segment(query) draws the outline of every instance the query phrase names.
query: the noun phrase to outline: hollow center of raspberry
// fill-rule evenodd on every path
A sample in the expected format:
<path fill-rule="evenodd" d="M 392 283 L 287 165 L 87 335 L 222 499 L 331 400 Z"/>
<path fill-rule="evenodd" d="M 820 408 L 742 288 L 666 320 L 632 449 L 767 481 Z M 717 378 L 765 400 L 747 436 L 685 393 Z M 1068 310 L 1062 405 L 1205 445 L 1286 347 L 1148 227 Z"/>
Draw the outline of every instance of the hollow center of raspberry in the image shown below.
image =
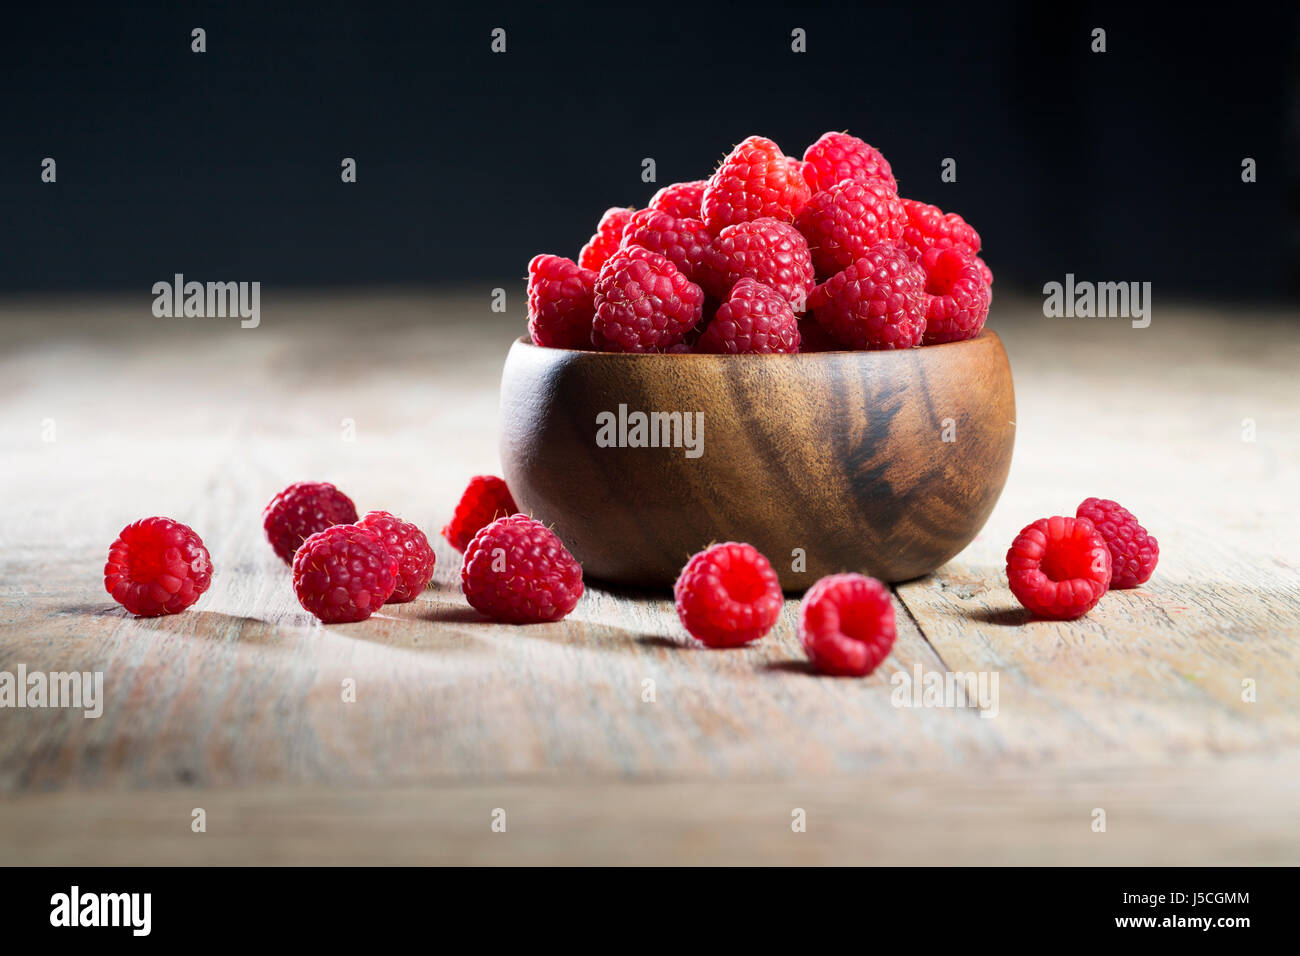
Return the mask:
<path fill-rule="evenodd" d="M 138 583 L 154 581 L 162 574 L 166 566 L 165 556 L 166 544 L 157 536 L 145 533 L 138 533 L 133 539 L 128 541 L 127 568 L 131 580 Z"/>
<path fill-rule="evenodd" d="M 135 583 L 155 581 L 164 572 L 164 564 L 161 552 L 152 549 L 143 551 L 132 550 L 129 560 L 129 576 Z"/>
<path fill-rule="evenodd" d="M 879 624 L 879 617 L 871 612 L 869 608 L 863 604 L 856 603 L 840 607 L 839 612 L 840 616 L 839 629 L 843 635 L 854 640 L 868 642 L 874 640 Z"/>
<path fill-rule="evenodd" d="M 1090 577 L 1094 555 L 1087 543 L 1072 538 L 1060 541 L 1049 542 L 1041 564 L 1041 570 L 1051 581 L 1060 582 L 1078 578 Z"/>
<path fill-rule="evenodd" d="M 765 593 L 766 588 L 763 579 L 755 569 L 749 567 L 731 568 L 721 579 L 723 587 L 730 598 L 738 603 L 747 604 L 754 602 Z"/>

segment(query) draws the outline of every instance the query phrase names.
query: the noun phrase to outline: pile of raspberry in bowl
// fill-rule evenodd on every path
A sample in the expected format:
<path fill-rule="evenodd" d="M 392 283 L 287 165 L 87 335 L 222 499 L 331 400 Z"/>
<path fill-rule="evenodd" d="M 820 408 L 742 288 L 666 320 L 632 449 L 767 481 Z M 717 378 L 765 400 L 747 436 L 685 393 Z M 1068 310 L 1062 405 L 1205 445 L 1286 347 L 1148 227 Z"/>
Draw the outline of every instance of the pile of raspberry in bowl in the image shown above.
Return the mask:
<path fill-rule="evenodd" d="M 609 352 L 749 354 L 898 349 L 960 341 L 980 334 L 991 304 L 992 273 L 982 259 L 980 235 L 959 215 L 901 196 L 889 163 L 875 147 L 845 132 L 826 132 L 799 158 L 785 155 L 773 140 L 753 135 L 736 145 L 707 180 L 675 183 L 656 192 L 645 209 L 611 208 L 600 218 L 595 233 L 574 260 L 552 254 L 534 256 L 528 270 L 529 332 L 536 346 Z"/>

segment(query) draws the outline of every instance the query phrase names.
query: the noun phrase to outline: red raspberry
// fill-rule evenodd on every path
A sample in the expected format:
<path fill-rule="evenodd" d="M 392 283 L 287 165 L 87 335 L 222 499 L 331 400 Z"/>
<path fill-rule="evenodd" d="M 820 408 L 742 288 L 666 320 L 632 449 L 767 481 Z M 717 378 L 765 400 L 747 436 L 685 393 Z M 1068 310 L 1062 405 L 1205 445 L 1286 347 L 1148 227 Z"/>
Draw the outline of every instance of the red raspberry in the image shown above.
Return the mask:
<path fill-rule="evenodd" d="M 572 611 L 584 591 L 581 567 L 551 530 L 528 516 L 517 514 L 494 521 L 476 534 L 466 549 L 461 574 L 462 589 L 470 605 L 492 620 L 517 624 L 558 621 Z"/>
<path fill-rule="evenodd" d="M 901 199 L 906 215 L 904 242 L 920 251 L 933 246 L 958 248 L 972 256 L 980 251 L 981 241 L 977 232 L 957 213 L 944 214 L 938 207 L 909 199 Z"/>
<path fill-rule="evenodd" d="M 623 235 L 622 248 L 638 246 L 665 256 L 691 281 L 696 281 L 696 275 L 712 239 L 699 219 L 680 219 L 653 209 L 646 209 L 633 214 Z"/>
<path fill-rule="evenodd" d="M 1103 538 L 1088 518 L 1056 517 L 1040 519 L 1025 527 L 1013 542 L 1007 554 L 1006 572 L 1011 591 L 1025 608 L 1042 618 L 1069 620 L 1079 617 L 1091 609 L 1107 590 L 1112 568 L 1110 553 Z"/>
<path fill-rule="evenodd" d="M 901 244 L 907 218 L 902 203 L 889 185 L 877 180 L 862 182 L 848 179 L 816 194 L 803 209 L 794 223 L 806 240 L 819 277 L 829 276 L 851 265 L 865 254 L 868 248 L 882 242 Z"/>
<path fill-rule="evenodd" d="M 671 184 L 658 190 L 648 204 L 649 208 L 663 212 L 677 219 L 701 219 L 701 203 L 706 182 L 701 180 Z"/>
<path fill-rule="evenodd" d="M 974 260 L 981 273 L 985 283 L 991 287 L 993 283 L 993 274 L 982 258 L 976 256 Z"/>
<path fill-rule="evenodd" d="M 458 551 L 463 552 L 475 534 L 488 524 L 500 517 L 516 514 L 519 510 L 503 479 L 490 475 L 481 475 L 472 477 L 462 495 L 449 522 L 443 528 L 440 534 Z"/>
<path fill-rule="evenodd" d="M 693 283 L 665 256 L 633 245 L 616 253 L 602 268 L 595 287 L 596 314 L 593 329 L 593 345 L 603 351 L 640 352 L 662 351 L 682 341 L 686 334 L 700 321 L 704 295 L 699 286 Z"/>
<path fill-rule="evenodd" d="M 432 577 L 436 561 L 436 556 L 425 535 L 419 527 L 384 511 L 370 511 L 357 522 L 357 526 L 374 532 L 388 551 L 398 562 L 397 581 L 392 594 L 385 603 L 393 604 L 411 602 L 422 593 Z"/>
<path fill-rule="evenodd" d="M 805 168 L 806 164 L 797 158 L 787 156 L 786 161 L 792 177 L 796 176 L 807 182 L 807 176 L 805 172 Z M 809 198 L 811 197 L 811 193 L 815 191 L 810 188 Z"/>
<path fill-rule="evenodd" d="M 374 531 L 354 524 L 331 526 L 308 537 L 293 558 L 293 586 L 301 605 L 324 623 L 360 622 L 368 618 L 392 596 L 398 580 L 399 560 L 386 547 Z"/>
<path fill-rule="evenodd" d="M 726 226 L 767 217 L 790 223 L 808 200 L 810 191 L 803 177 L 773 141 L 759 136 L 750 136 L 733 149 L 707 182 L 701 202 L 701 214 L 711 233 L 717 234 Z"/>
<path fill-rule="evenodd" d="M 1112 561 L 1112 572 L 1109 586 L 1113 589 L 1135 588 L 1151 578 L 1159 557 L 1158 543 L 1128 510 L 1111 500 L 1092 497 L 1079 504 L 1076 517 L 1089 519 L 1106 542 Z"/>
<path fill-rule="evenodd" d="M 733 286 L 727 301 L 722 304 L 698 341 L 696 350 L 703 353 L 741 354 L 795 353 L 799 350 L 799 326 L 789 302 L 772 288 L 745 277 Z"/>
<path fill-rule="evenodd" d="M 602 266 L 619 248 L 624 230 L 634 211 L 633 207 L 611 207 L 605 211 L 598 224 L 596 232 L 581 250 L 578 259 L 578 265 L 585 269 L 599 271 Z"/>
<path fill-rule="evenodd" d="M 864 676 L 871 673 L 888 655 L 896 639 L 895 613 L 888 588 L 876 579 L 857 574 L 845 573 L 823 577 L 807 591 L 800 604 L 798 629 L 801 643 L 812 665 L 823 673 L 838 676 Z"/>
<path fill-rule="evenodd" d="M 921 344 L 925 328 L 924 273 L 920 265 L 907 252 L 892 245 L 882 244 L 872 248 L 855 263 L 815 288 L 807 301 L 816 319 L 836 340 L 853 349 L 905 349 Z"/>
<path fill-rule="evenodd" d="M 727 226 L 713 241 L 705 253 L 699 273 L 699 280 L 709 294 L 719 300 L 725 300 L 734 284 L 742 278 L 752 278 L 774 289 L 794 305 L 797 311 L 803 311 L 805 299 L 815 284 L 813 264 L 804 238 L 792 225 L 768 218 Z"/>
<path fill-rule="evenodd" d="M 783 606 L 783 597 L 778 578 L 767 559 L 750 544 L 728 542 L 713 545 L 691 557 L 679 575 L 674 588 L 677 613 L 684 627 L 696 639 L 711 647 L 731 647 L 745 644 L 763 637 L 775 625 Z"/>
<path fill-rule="evenodd" d="M 104 581 L 107 592 L 130 613 L 145 617 L 179 613 L 194 604 L 210 585 L 212 572 L 210 556 L 199 535 L 186 525 L 164 517 L 152 517 L 139 520 L 125 527 L 111 546 L 104 570 Z"/>
<path fill-rule="evenodd" d="M 925 295 L 926 321 L 923 343 L 928 345 L 965 340 L 976 337 L 984 326 L 990 308 L 990 292 L 975 259 L 954 248 L 927 248 L 920 258 L 926 277 Z"/>
<path fill-rule="evenodd" d="M 297 482 L 287 487 L 273 498 L 264 509 L 263 515 L 265 532 L 277 555 L 287 563 L 292 563 L 295 552 L 307 537 L 333 525 L 354 523 L 358 517 L 354 502 L 333 485 L 326 482 Z"/>
<path fill-rule="evenodd" d="M 569 349 L 590 349 L 594 309 L 594 286 L 597 273 L 581 267 L 569 259 L 552 255 L 537 255 L 529 262 L 528 295 L 529 330 L 534 343 L 541 346 Z"/>
<path fill-rule="evenodd" d="M 804 156 L 803 174 L 813 194 L 828 189 L 847 179 L 859 181 L 880 181 L 892 191 L 897 191 L 897 185 L 889 163 L 879 151 L 862 140 L 843 132 L 827 132 L 806 149 Z"/>
<path fill-rule="evenodd" d="M 811 353 L 833 351 L 840 351 L 845 348 L 813 317 L 806 317 L 799 320 L 800 342 L 799 352 L 804 353 Z"/>

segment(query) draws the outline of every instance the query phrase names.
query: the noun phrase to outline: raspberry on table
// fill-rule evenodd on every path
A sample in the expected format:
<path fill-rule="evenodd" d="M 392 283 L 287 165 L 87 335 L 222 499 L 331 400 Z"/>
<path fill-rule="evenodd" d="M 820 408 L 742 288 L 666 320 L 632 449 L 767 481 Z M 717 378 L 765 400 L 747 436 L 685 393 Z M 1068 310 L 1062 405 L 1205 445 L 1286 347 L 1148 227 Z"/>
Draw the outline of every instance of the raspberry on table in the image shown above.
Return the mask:
<path fill-rule="evenodd" d="M 295 552 L 307 537 L 333 525 L 354 523 L 358 516 L 354 503 L 333 484 L 325 482 L 297 482 L 289 486 L 275 496 L 264 509 L 263 518 L 264 530 L 277 555 L 287 563 L 292 563 Z"/>
<path fill-rule="evenodd" d="M 385 603 L 393 604 L 411 602 L 424 591 L 432 577 L 437 558 L 426 536 L 419 527 L 384 511 L 370 511 L 357 522 L 357 526 L 372 531 L 380 540 L 391 555 L 398 559 L 397 579 L 393 592 Z"/>
<path fill-rule="evenodd" d="M 722 304 L 698 341 L 696 351 L 704 353 L 728 354 L 798 353 L 800 341 L 799 325 L 788 300 L 770 287 L 749 278 L 743 278 L 733 286 L 726 302 Z"/>
<path fill-rule="evenodd" d="M 779 617 L 784 601 L 778 578 L 767 559 L 750 544 L 736 542 L 712 545 L 691 557 L 681 572 L 674 586 L 675 605 L 682 624 L 694 638 L 712 647 L 733 647 L 755 641 L 770 631 Z"/>
<path fill-rule="evenodd" d="M 498 518 L 518 513 L 519 509 L 503 479 L 492 475 L 479 475 L 471 478 L 454 510 L 452 517 L 442 529 L 441 534 L 457 551 L 463 552 L 475 534 L 485 526 Z"/>
<path fill-rule="evenodd" d="M 590 349 L 592 324 L 594 316 L 594 286 L 597 274 L 591 270 L 582 268 L 569 259 L 553 255 L 537 255 L 529 262 L 527 294 L 530 336 L 536 345 L 568 349 Z"/>
<path fill-rule="evenodd" d="M 178 613 L 193 605 L 210 586 L 212 571 L 210 556 L 199 535 L 186 525 L 164 517 L 150 517 L 136 521 L 124 528 L 110 548 L 104 571 L 104 583 L 107 592 L 130 613 L 144 617 L 151 617 Z"/>
<path fill-rule="evenodd" d="M 1149 580 L 1158 562 L 1159 550 L 1157 539 L 1149 535 L 1133 514 L 1113 500 L 1090 497 L 1078 506 L 1076 517 L 1089 519 L 1105 541 L 1112 559 L 1112 572 L 1109 586 L 1113 589 L 1125 589 L 1137 587 Z"/>
<path fill-rule="evenodd" d="M 700 180 L 670 184 L 658 190 L 648 203 L 648 208 L 660 211 L 678 219 L 701 219 L 701 204 L 706 181 Z"/>
<path fill-rule="evenodd" d="M 792 165 L 776 143 L 762 136 L 750 136 L 733 148 L 707 182 L 701 202 L 701 216 L 712 234 L 716 234 L 729 225 L 768 217 L 791 223 L 810 196 L 810 190 L 799 167 Z"/>
<path fill-rule="evenodd" d="M 670 260 L 682 274 L 692 281 L 698 282 L 696 275 L 712 239 L 701 220 L 695 219 L 679 219 L 652 208 L 635 212 L 624 231 L 621 248 L 636 246 L 661 254 Z"/>
<path fill-rule="evenodd" d="M 989 312 L 991 297 L 989 288 L 975 258 L 957 249 L 934 246 L 926 249 L 921 256 L 921 264 L 926 276 L 925 296 L 926 320 L 923 344 L 928 345 L 959 341 L 974 338 L 983 328 Z"/>
<path fill-rule="evenodd" d="M 1025 608 L 1041 618 L 1068 620 L 1080 617 L 1094 607 L 1108 588 L 1112 570 L 1111 555 L 1105 540 L 1089 519 L 1057 516 L 1038 520 L 1025 527 L 1015 539 L 1007 553 L 1006 573 L 1011 591 Z"/>
<path fill-rule="evenodd" d="M 373 530 L 353 524 L 331 526 L 307 538 L 293 558 L 293 587 L 301 605 L 324 623 L 358 622 L 367 619 L 392 596 L 398 581 L 399 562 Z"/>
<path fill-rule="evenodd" d="M 889 185 L 879 180 L 846 180 L 825 189 L 812 197 L 796 219 L 794 224 L 806 239 L 818 277 L 827 277 L 851 265 L 863 256 L 870 247 L 883 242 L 901 244 L 907 219 L 902 203 Z"/>
<path fill-rule="evenodd" d="M 525 515 L 517 514 L 496 520 L 479 531 L 466 548 L 461 573 L 462 589 L 470 605 L 493 621 L 521 624 L 558 621 L 571 612 L 584 592 L 581 567 L 554 533 L 543 524 Z"/>
<path fill-rule="evenodd" d="M 583 268 L 598 272 L 602 266 L 619 248 L 625 228 L 635 210 L 631 207 L 611 207 L 603 213 L 598 223 L 596 232 L 581 250 L 577 262 Z"/>
<path fill-rule="evenodd" d="M 775 290 L 795 306 L 796 311 L 802 311 L 806 297 L 816 283 L 813 264 L 805 239 L 792 225 L 768 217 L 725 227 L 706 249 L 698 274 L 700 283 L 709 295 L 720 301 L 726 299 L 735 283 L 744 278 L 751 278 Z"/>
<path fill-rule="evenodd" d="M 845 132 L 826 132 L 804 152 L 803 174 L 813 194 L 828 189 L 845 180 L 868 181 L 875 180 L 883 183 L 892 191 L 897 192 L 897 185 L 889 163 L 879 151 L 862 140 Z"/>
<path fill-rule="evenodd" d="M 957 213 L 945 214 L 939 207 L 908 199 L 902 199 L 901 203 L 905 211 L 906 221 L 903 234 L 904 242 L 920 251 L 933 246 L 956 248 L 973 256 L 980 251 L 981 241 L 979 234 Z"/>
<path fill-rule="evenodd" d="M 864 676 L 871 673 L 888 655 L 896 639 L 895 613 L 888 588 L 878 580 L 860 574 L 842 573 L 821 578 L 807 591 L 800 604 L 798 629 L 801 643 L 812 665 L 822 673 L 835 676 Z"/>
<path fill-rule="evenodd" d="M 879 244 L 850 266 L 814 288 L 807 301 L 816 319 L 834 339 L 853 349 L 905 349 L 920 345 L 925 329 L 925 274 L 913 255 L 893 245 Z"/>
<path fill-rule="evenodd" d="M 704 294 L 699 286 L 692 282 L 664 255 L 632 245 L 615 253 L 601 269 L 595 287 L 595 315 L 592 340 L 597 350 L 615 352 L 661 352 L 683 341 L 687 333 L 701 320 Z"/>

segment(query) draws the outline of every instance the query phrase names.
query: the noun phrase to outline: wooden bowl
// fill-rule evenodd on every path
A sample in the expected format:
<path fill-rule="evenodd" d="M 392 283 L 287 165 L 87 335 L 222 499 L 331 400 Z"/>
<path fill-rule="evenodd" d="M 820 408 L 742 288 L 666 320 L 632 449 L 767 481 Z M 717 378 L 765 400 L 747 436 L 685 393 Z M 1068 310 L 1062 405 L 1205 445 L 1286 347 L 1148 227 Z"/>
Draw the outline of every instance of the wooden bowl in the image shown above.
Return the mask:
<path fill-rule="evenodd" d="M 520 508 L 552 526 L 591 578 L 622 585 L 670 588 L 688 556 L 715 541 L 749 541 L 771 560 L 785 590 L 801 590 L 829 572 L 858 571 L 892 583 L 928 574 L 961 551 L 983 527 L 1005 484 L 1014 445 L 1015 411 L 1011 370 L 999 337 L 987 330 L 974 340 L 902 351 L 835 352 L 788 355 L 632 355 L 541 348 L 522 338 L 509 351 L 502 380 L 501 456 L 506 480 Z M 677 420 L 657 417 L 639 432 L 635 412 L 682 413 Z M 659 447 L 634 447 L 652 433 Z M 702 416 L 702 443 L 694 427 Z"/>

